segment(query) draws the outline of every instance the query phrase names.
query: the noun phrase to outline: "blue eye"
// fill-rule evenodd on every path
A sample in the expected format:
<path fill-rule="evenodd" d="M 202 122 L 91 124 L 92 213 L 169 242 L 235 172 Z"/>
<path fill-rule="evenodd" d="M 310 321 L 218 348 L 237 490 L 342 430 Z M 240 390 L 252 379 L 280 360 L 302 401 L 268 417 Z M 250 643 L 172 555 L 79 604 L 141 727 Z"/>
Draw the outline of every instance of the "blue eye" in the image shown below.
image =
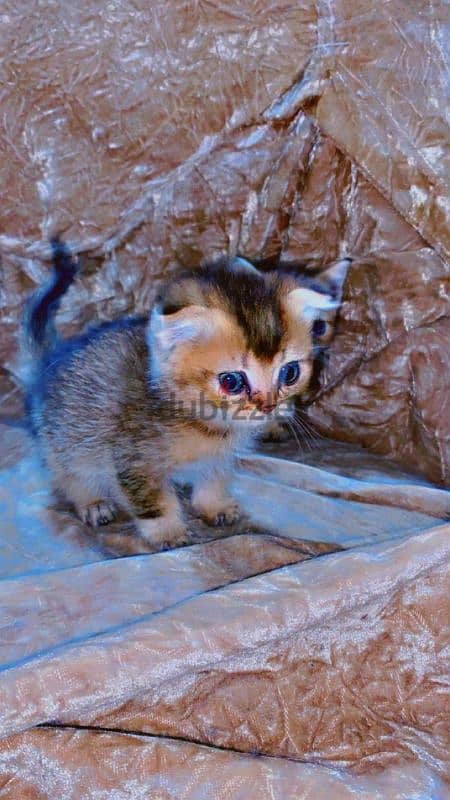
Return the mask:
<path fill-rule="evenodd" d="M 313 336 L 320 337 L 324 335 L 327 329 L 327 325 L 326 321 L 319 319 L 313 321 L 312 332 Z"/>
<path fill-rule="evenodd" d="M 241 372 L 226 372 L 224 373 L 220 373 L 218 377 L 220 385 L 227 394 L 240 394 L 248 385 L 245 374 Z"/>
<path fill-rule="evenodd" d="M 279 381 L 280 385 L 288 386 L 294 384 L 298 379 L 300 375 L 300 365 L 298 361 L 289 362 L 282 367 L 279 374 Z"/>

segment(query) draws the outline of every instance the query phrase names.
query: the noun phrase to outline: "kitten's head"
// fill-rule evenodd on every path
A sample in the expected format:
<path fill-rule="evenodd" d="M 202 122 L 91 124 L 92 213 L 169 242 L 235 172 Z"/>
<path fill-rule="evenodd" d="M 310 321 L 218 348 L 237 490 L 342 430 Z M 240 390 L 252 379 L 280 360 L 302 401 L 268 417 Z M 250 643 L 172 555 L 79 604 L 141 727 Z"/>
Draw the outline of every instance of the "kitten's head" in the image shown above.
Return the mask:
<path fill-rule="evenodd" d="M 267 420 L 269 414 L 282 413 L 291 399 L 307 389 L 311 377 L 314 352 L 318 337 L 328 337 L 326 326 L 333 319 L 340 301 L 330 281 L 328 293 L 323 280 L 316 286 L 300 282 L 297 277 L 283 272 L 262 273 L 242 258 L 218 262 L 195 272 L 182 274 L 168 284 L 157 299 L 150 320 L 148 334 L 151 357 L 150 369 L 151 379 L 168 402 L 173 404 L 174 415 L 200 420 L 206 428 L 220 431 L 245 429 L 257 431 Z"/>

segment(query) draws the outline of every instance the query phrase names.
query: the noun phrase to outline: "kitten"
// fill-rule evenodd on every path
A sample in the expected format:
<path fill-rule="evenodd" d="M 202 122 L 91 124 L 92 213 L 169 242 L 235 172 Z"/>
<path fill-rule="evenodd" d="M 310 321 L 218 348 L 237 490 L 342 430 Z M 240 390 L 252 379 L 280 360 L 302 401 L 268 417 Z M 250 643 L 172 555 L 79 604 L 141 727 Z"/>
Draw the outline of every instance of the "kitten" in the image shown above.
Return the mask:
<path fill-rule="evenodd" d="M 140 533 L 157 548 L 179 545 L 187 541 L 187 530 L 173 484 L 175 470 L 187 462 L 202 462 L 204 479 L 193 487 L 192 504 L 194 512 L 211 524 L 231 523 L 239 517 L 239 508 L 226 489 L 235 448 L 254 439 L 270 417 L 283 403 L 306 389 L 311 378 L 314 350 L 312 334 L 315 322 L 335 310 L 336 302 L 330 295 L 301 284 L 290 274 L 263 274 L 243 259 L 224 260 L 195 271 L 181 273 L 161 290 L 148 317 L 128 318 L 91 327 L 84 335 L 58 342 L 53 321 L 61 298 L 76 277 L 77 267 L 64 243 L 53 239 L 54 273 L 51 283 L 33 297 L 25 315 L 28 356 L 33 363 L 27 402 L 33 429 L 53 477 L 54 487 L 72 503 L 81 519 L 93 527 L 110 522 L 119 510 L 133 517 Z"/>

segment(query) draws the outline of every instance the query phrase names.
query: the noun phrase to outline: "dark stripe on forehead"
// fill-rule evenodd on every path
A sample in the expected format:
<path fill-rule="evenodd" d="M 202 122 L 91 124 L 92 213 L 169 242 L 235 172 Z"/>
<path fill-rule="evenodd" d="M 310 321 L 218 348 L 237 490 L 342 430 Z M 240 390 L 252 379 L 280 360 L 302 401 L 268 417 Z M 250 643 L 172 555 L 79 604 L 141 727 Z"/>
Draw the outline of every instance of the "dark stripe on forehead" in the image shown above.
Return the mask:
<path fill-rule="evenodd" d="M 169 315 L 191 305 L 202 305 L 212 308 L 221 308 L 232 316 L 244 334 L 247 349 L 260 358 L 272 359 L 279 350 L 283 336 L 283 321 L 280 300 L 280 285 L 273 275 L 232 270 L 227 261 L 208 265 L 195 271 L 181 273 L 165 286 L 157 298 L 162 313 Z"/>
<path fill-rule="evenodd" d="M 280 348 L 283 335 L 283 325 L 281 308 L 277 284 L 263 275 L 230 272 L 225 268 L 216 268 L 206 273 L 205 278 L 211 288 L 220 294 L 224 308 L 228 310 L 235 319 L 244 334 L 248 348 L 259 358 L 273 358 Z"/>

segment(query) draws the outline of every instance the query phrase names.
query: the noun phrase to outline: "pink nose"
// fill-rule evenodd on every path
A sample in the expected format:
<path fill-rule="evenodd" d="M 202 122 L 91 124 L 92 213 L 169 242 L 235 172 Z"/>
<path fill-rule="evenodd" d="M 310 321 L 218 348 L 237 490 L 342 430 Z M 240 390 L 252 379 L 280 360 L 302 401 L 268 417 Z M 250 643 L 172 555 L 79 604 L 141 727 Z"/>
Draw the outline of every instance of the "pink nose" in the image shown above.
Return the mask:
<path fill-rule="evenodd" d="M 276 408 L 276 404 L 274 403 L 272 404 L 266 404 L 261 407 L 261 411 L 266 414 L 268 414 Z"/>

